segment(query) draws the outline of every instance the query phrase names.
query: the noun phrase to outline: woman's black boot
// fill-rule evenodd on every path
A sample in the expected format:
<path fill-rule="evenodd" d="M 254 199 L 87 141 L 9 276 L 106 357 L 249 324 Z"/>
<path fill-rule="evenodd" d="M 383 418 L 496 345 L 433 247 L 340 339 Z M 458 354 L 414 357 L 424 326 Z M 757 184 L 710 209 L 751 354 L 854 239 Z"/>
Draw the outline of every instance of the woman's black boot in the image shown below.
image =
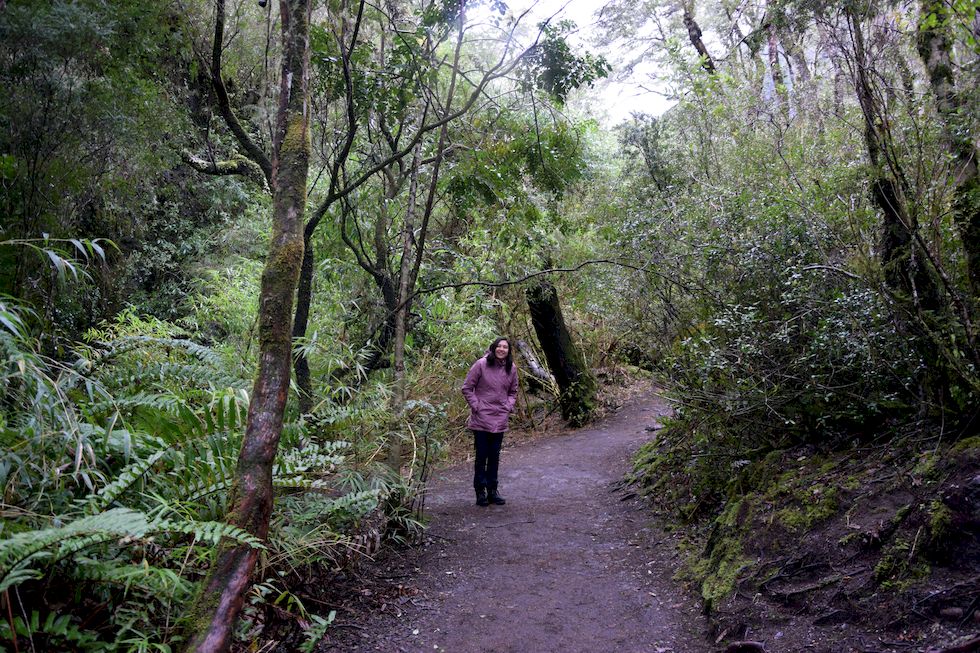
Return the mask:
<path fill-rule="evenodd" d="M 482 487 L 478 487 L 476 490 L 476 505 L 481 506 L 489 506 L 488 494 L 486 488 Z"/>
<path fill-rule="evenodd" d="M 497 492 L 496 486 L 489 486 L 487 494 L 487 500 L 489 504 L 500 505 L 506 504 L 506 500 L 500 496 Z"/>

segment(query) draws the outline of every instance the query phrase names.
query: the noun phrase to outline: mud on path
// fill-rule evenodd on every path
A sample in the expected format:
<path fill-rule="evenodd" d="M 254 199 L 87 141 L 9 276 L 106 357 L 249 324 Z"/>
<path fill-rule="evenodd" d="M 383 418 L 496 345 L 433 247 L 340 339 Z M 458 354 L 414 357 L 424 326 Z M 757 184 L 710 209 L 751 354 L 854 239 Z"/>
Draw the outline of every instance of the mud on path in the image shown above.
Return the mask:
<path fill-rule="evenodd" d="M 648 431 L 669 408 L 659 399 L 650 395 L 636 399 L 612 416 L 589 428 L 510 447 L 506 437 L 501 457 L 500 490 L 508 505 L 479 507 L 474 504 L 471 465 L 463 464 L 434 472 L 426 504 L 430 523 L 424 547 L 380 560 L 383 585 L 360 591 L 372 596 L 370 614 L 341 614 L 318 649 L 323 651 L 449 652 L 453 653 L 564 652 L 683 653 L 706 650 L 703 619 L 693 598 L 671 578 L 679 562 L 673 541 L 653 526 L 642 505 L 619 490 L 632 451 L 651 437 Z"/>

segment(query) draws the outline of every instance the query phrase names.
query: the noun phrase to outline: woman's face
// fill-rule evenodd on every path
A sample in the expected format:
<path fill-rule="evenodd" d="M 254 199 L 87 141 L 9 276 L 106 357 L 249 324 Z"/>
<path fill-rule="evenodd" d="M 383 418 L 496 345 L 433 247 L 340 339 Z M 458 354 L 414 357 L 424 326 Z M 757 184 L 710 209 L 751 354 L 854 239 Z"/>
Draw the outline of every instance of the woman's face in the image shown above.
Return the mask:
<path fill-rule="evenodd" d="M 503 360 L 507 358 L 509 351 L 509 343 L 505 340 L 501 340 L 497 345 L 494 351 L 495 357 L 499 360 Z"/>

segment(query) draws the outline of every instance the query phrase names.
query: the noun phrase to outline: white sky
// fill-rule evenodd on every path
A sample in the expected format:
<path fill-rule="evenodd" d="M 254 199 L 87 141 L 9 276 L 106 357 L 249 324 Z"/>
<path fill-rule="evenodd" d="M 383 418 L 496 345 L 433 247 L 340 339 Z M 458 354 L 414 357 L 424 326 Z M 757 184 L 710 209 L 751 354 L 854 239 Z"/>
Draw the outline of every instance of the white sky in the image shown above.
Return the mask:
<path fill-rule="evenodd" d="M 583 101 L 592 107 L 596 117 L 611 127 L 626 119 L 634 112 L 643 112 L 658 116 L 672 106 L 673 102 L 656 93 L 644 90 L 640 84 L 650 84 L 650 67 L 640 64 L 632 74 L 620 80 L 614 79 L 602 81 L 592 89 L 579 90 L 578 95 L 586 95 L 586 98 L 571 97 L 573 105 Z M 622 72 L 616 68 L 625 53 L 605 50 L 594 43 L 595 19 L 594 13 L 601 9 L 604 3 L 600 0 L 512 0 L 508 3 L 513 13 L 518 14 L 533 4 L 531 15 L 536 22 L 559 12 L 555 19 L 567 18 L 578 24 L 578 32 L 572 42 L 595 53 L 604 55 L 613 67 L 611 78 L 619 78 Z"/>

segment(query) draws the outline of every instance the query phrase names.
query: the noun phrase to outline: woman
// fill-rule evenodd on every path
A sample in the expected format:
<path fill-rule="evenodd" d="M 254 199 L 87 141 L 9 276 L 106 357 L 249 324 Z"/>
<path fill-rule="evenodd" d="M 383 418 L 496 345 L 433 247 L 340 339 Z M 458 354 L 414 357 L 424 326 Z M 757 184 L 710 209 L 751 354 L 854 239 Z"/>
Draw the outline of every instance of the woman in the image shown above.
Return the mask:
<path fill-rule="evenodd" d="M 508 419 L 515 406 L 518 387 L 517 369 L 514 364 L 508 339 L 503 337 L 495 339 L 487 353 L 473 364 L 462 387 L 462 392 L 471 410 L 467 425 L 474 433 L 475 460 L 474 485 L 477 506 L 504 505 L 505 501 L 498 493 L 498 466 L 503 434 L 508 429 Z"/>

